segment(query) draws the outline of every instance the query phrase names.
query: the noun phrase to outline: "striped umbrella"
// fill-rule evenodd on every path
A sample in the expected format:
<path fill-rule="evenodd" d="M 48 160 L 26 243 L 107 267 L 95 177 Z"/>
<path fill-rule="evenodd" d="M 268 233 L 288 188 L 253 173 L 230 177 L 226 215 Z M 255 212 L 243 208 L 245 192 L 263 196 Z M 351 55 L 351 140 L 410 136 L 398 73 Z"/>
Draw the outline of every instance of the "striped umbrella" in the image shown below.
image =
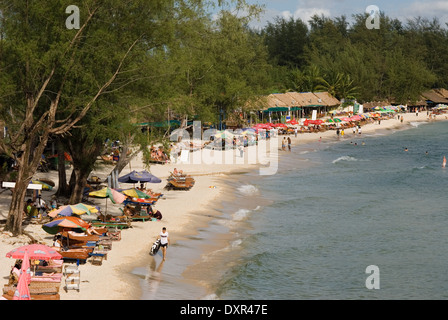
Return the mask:
<path fill-rule="evenodd" d="M 67 216 L 78 215 L 96 213 L 99 211 L 96 207 L 88 205 L 81 203 L 77 203 L 79 204 L 73 205 L 61 206 L 60 208 L 52 210 L 48 215 L 53 218 L 59 215 L 60 216 Z"/>
<path fill-rule="evenodd" d="M 123 194 L 115 190 L 108 187 L 106 187 L 100 190 L 96 191 L 94 191 L 89 193 L 89 196 L 101 198 L 106 198 L 106 208 L 105 212 L 107 213 L 107 198 L 111 198 L 112 203 L 117 203 L 121 204 L 122 203 L 126 200 L 126 196 Z"/>
<path fill-rule="evenodd" d="M 54 234 L 58 233 L 62 228 L 70 228 L 75 229 L 80 228 L 84 230 L 89 228 L 91 226 L 87 222 L 77 217 L 73 216 L 69 216 L 65 217 L 62 217 L 56 218 L 50 222 L 46 224 L 45 223 L 42 227 L 47 233 Z"/>

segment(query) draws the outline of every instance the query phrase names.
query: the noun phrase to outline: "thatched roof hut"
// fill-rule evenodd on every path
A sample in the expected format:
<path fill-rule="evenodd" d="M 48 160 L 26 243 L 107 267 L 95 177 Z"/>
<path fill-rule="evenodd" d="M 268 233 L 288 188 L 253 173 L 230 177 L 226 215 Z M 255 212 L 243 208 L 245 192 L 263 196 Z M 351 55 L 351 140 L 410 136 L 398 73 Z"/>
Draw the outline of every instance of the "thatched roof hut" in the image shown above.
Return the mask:
<path fill-rule="evenodd" d="M 325 106 L 321 98 L 317 97 L 316 95 L 311 92 L 303 92 L 299 93 L 302 99 L 300 102 L 302 106 Z"/>
<path fill-rule="evenodd" d="M 288 93 L 275 94 L 275 97 L 279 100 L 286 104 L 289 107 L 297 107 L 301 106 L 300 102 L 299 101 L 293 94 L 293 92 L 286 92 Z"/>
<path fill-rule="evenodd" d="M 448 99 L 448 90 L 443 88 L 438 88 L 440 89 L 434 89 L 435 92 L 441 96 L 447 99 Z"/>
<path fill-rule="evenodd" d="M 331 95 L 327 92 L 317 92 L 313 94 L 320 99 L 325 106 L 331 107 L 338 106 L 342 103 L 340 101 Z"/>
<path fill-rule="evenodd" d="M 422 96 L 429 102 L 427 103 L 438 104 L 447 104 L 448 102 L 448 98 L 446 98 L 439 93 L 435 90 L 434 89 L 432 90 L 427 91 L 423 93 L 422 92 Z"/>

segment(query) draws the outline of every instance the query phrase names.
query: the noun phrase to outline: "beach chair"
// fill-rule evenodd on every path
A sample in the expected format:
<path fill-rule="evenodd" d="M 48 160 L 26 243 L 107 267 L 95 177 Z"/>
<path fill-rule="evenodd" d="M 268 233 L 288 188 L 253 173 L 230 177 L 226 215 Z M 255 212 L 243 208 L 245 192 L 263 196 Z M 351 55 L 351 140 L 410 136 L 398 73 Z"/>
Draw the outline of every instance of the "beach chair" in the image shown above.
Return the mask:
<path fill-rule="evenodd" d="M 65 265 L 64 267 L 65 285 L 66 291 L 71 290 L 76 290 L 80 291 L 80 271 L 78 267 L 78 265 Z"/>

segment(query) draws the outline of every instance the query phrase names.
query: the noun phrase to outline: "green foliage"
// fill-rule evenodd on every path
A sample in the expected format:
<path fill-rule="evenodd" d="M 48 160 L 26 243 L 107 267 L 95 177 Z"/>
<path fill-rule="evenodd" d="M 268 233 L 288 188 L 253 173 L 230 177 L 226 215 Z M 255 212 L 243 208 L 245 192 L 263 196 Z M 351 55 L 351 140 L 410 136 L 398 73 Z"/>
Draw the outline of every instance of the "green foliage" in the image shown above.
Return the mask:
<path fill-rule="evenodd" d="M 326 90 L 338 98 L 356 99 L 363 101 L 389 99 L 397 103 L 404 103 L 419 100 L 422 92 L 432 87 L 447 87 L 448 79 L 446 72 L 448 68 L 448 30 L 442 27 L 437 19 L 429 20 L 418 17 L 405 23 L 381 13 L 380 20 L 380 29 L 367 29 L 365 25 L 367 14 L 354 15 L 354 22 L 349 24 L 345 16 L 333 18 L 314 15 L 309 22 L 310 26 L 306 34 L 300 26 L 304 22 L 279 19 L 267 25 L 261 33 L 265 35 L 265 42 L 272 57 L 278 57 L 273 63 L 275 70 L 272 74 L 277 88 L 305 91 Z M 286 44 L 281 52 L 279 43 L 284 42 L 295 32 L 304 36 L 302 43 L 306 44 L 303 50 L 304 62 L 298 63 L 295 54 L 303 49 L 291 48 Z"/>

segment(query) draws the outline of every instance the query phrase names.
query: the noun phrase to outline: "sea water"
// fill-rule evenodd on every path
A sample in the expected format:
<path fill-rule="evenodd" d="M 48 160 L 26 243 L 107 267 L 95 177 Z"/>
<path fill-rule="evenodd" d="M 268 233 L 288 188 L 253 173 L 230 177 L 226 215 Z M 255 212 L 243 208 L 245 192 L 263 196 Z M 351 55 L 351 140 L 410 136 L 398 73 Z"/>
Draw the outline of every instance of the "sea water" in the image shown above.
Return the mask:
<path fill-rule="evenodd" d="M 194 298 L 275 300 L 298 299 L 447 299 L 448 293 L 448 168 L 442 168 L 443 155 L 448 155 L 448 122 L 431 123 L 411 123 L 409 130 L 394 130 L 358 135 L 346 134 L 344 138 L 332 138 L 311 144 L 294 146 L 291 152 L 282 151 L 279 172 L 271 176 L 259 176 L 257 171 L 237 177 L 228 183 L 235 190 L 231 201 L 223 202 L 220 216 L 199 232 L 195 240 L 186 240 L 180 245 L 191 251 L 192 257 L 191 265 L 182 267 L 191 271 L 181 273 L 186 278 L 204 285 L 206 291 L 196 290 L 197 286 L 185 287 L 173 298 L 186 299 Z M 198 257 L 198 244 L 214 238 L 218 239 L 217 247 Z M 371 272 L 368 266 L 376 266 L 377 289 L 369 287 Z M 164 281 L 159 288 L 160 298 L 170 299 L 163 295 L 163 288 L 170 288 L 170 281 Z"/>
<path fill-rule="evenodd" d="M 448 168 L 442 168 L 443 155 L 448 155 L 448 122 L 432 123 L 413 123 L 411 129 L 367 135 L 347 135 L 339 141 L 335 139 L 310 145 L 295 147 L 291 153 L 283 156 L 282 165 L 276 176 L 257 177 L 255 173 L 247 183 L 258 189 L 258 196 L 271 198 L 272 202 L 252 213 L 249 220 L 250 228 L 240 234 L 241 243 L 236 265 L 228 270 L 216 286 L 216 296 L 223 299 L 447 299 L 448 292 Z M 366 271 L 367 266 L 378 266 L 379 289 L 369 289 L 366 283 L 371 273 Z"/>

